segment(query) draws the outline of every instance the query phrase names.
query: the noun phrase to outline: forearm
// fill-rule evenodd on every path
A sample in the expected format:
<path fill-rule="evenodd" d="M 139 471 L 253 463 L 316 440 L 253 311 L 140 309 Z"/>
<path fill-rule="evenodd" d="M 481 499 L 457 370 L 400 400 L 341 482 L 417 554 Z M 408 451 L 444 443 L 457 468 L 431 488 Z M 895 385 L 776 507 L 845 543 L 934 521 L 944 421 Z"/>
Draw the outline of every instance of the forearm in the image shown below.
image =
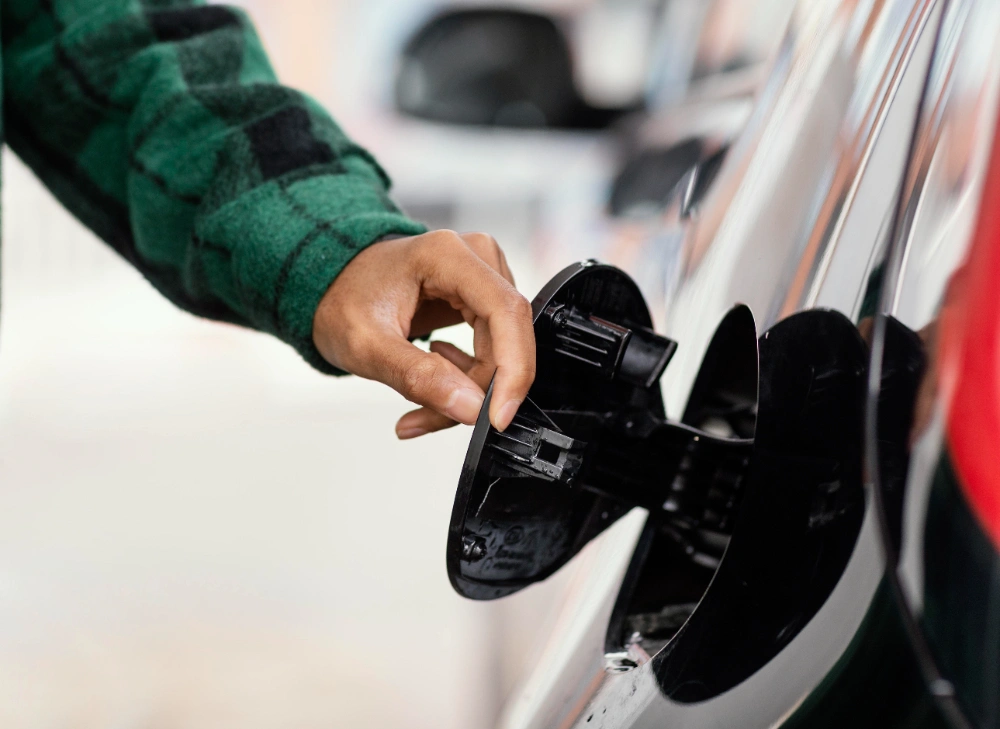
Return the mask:
<path fill-rule="evenodd" d="M 137 267 L 171 300 L 198 314 L 248 325 L 282 336 L 318 367 L 329 369 L 311 342 L 312 319 L 320 298 L 343 267 L 366 245 L 388 234 L 413 235 L 424 229 L 399 213 L 388 198 L 388 179 L 370 156 L 348 140 L 331 119 L 311 100 L 278 84 L 253 29 L 241 11 L 191 2 L 146 2 L 119 0 L 68 1 L 4 0 L 4 115 L 8 140 L 68 208 Z"/>

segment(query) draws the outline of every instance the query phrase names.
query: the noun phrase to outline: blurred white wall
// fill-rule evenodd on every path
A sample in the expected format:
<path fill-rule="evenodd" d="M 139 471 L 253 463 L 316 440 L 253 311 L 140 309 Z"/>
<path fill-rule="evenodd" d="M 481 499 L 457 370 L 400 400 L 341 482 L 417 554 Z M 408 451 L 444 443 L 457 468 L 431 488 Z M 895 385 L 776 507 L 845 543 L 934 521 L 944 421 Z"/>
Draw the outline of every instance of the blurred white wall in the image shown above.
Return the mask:
<path fill-rule="evenodd" d="M 443 569 L 446 529 L 468 433 L 462 429 L 403 445 L 393 438 L 393 423 L 408 405 L 384 388 L 355 379 L 337 380 L 316 375 L 283 345 L 265 336 L 195 319 L 168 305 L 134 272 L 64 212 L 16 159 L 5 153 L 3 280 L 0 340 L 0 727 L 184 729 L 311 727 L 475 729 L 489 726 L 532 655 L 569 574 L 497 605 L 466 602 L 452 592 Z M 371 147 L 397 179 L 401 199 L 420 205 L 448 202 L 447 222 L 461 229 L 488 229 L 504 242 L 528 296 L 555 270 L 577 255 L 534 253 L 544 221 L 577 219 L 573 211 L 599 195 L 605 153 L 591 142 L 573 138 L 554 145 L 531 136 L 496 142 L 397 121 L 385 109 L 394 44 L 419 3 L 382 0 L 247 0 L 283 79 L 325 101 L 352 135 Z M 562 189 L 541 204 L 540 191 Z"/>
<path fill-rule="evenodd" d="M 196 320 L 161 300 L 145 282 L 70 220 L 18 165 L 7 158 L 2 349 L 0 360 L 0 726 L 7 727 L 467 727 L 488 726 L 499 701 L 492 609 L 458 600 L 445 579 L 443 556 L 446 528 L 466 435 L 458 430 L 422 442 L 399 444 L 391 427 L 406 406 L 390 392 L 359 380 L 334 381 L 313 373 L 290 350 L 266 337 Z"/>

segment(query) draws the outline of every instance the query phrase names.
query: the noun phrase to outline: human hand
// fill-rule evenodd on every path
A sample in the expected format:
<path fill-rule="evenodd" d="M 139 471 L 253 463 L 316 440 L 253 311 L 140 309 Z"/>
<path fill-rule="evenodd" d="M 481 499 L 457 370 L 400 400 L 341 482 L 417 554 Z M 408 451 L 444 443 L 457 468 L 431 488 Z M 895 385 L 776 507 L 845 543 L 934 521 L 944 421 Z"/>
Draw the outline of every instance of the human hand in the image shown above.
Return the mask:
<path fill-rule="evenodd" d="M 378 242 L 358 254 L 339 275 L 323 298 L 314 317 L 313 338 L 319 352 L 334 366 L 362 377 L 382 382 L 422 407 L 403 416 L 395 426 L 399 439 L 410 439 L 460 423 L 475 424 L 491 378 L 497 373 L 490 409 L 490 422 L 501 432 L 507 428 L 527 394 L 535 376 L 535 346 L 531 305 L 516 290 L 503 252 L 492 237 L 480 233 L 462 234 L 441 230 L 418 236 Z M 474 327 L 474 357 L 445 342 L 433 342 L 429 354 L 408 341 L 463 321 Z"/>

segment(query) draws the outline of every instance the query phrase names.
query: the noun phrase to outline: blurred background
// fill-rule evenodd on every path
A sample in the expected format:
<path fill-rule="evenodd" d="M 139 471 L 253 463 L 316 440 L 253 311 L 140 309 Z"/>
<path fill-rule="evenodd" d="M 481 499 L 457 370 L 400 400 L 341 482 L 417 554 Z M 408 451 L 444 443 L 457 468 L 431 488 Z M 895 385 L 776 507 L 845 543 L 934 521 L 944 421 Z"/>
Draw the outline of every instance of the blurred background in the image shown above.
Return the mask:
<path fill-rule="evenodd" d="M 444 567 L 445 534 L 469 431 L 462 428 L 407 444 L 395 441 L 392 425 L 408 406 L 389 390 L 358 379 L 328 379 L 311 371 L 289 348 L 265 336 L 195 319 L 162 300 L 144 280 L 63 211 L 18 160 L 5 151 L 2 337 L 0 363 L 0 727 L 94 728 L 421 727 L 468 729 L 491 726 L 533 660 L 588 552 L 549 582 L 497 603 L 470 603 L 453 594 Z M 373 152 L 395 179 L 395 199 L 412 215 L 435 227 L 490 231 L 504 246 L 521 289 L 530 299 L 550 276 L 572 261 L 599 256 L 635 273 L 653 303 L 669 283 L 679 241 L 668 222 L 685 172 L 721 158 L 743 124 L 793 2 L 728 0 L 539 0 L 515 5 L 548 20 L 532 31 L 500 30 L 516 50 L 532 50 L 556 27 L 572 62 L 571 90 L 559 96 L 560 59 L 528 54 L 510 62 L 557 80 L 482 111 L 483 106 L 435 107 L 435 44 L 424 50 L 412 39 L 448 5 L 426 0 L 245 0 L 283 81 L 320 99 L 355 139 Z M 490 57 L 489 45 L 475 44 L 464 69 Z M 468 347 L 468 333 L 455 329 L 444 336 Z M 484 10 L 487 3 L 465 2 L 464 10 Z"/>

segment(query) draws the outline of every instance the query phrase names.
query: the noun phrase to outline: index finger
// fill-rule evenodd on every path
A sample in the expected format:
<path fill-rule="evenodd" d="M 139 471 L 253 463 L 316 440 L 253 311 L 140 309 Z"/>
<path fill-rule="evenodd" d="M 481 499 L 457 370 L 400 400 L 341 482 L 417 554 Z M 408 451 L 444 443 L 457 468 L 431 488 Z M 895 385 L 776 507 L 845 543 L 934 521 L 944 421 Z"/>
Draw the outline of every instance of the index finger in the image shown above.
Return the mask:
<path fill-rule="evenodd" d="M 532 309 L 530 303 L 502 276 L 466 247 L 462 246 L 462 250 L 454 249 L 447 254 L 434 256 L 426 284 L 434 292 L 446 299 L 458 298 L 462 305 L 487 324 L 492 357 L 496 365 L 496 373 L 490 409 L 490 420 L 497 429 L 503 431 L 508 427 L 519 407 L 526 397 L 535 377 L 535 344 Z"/>

